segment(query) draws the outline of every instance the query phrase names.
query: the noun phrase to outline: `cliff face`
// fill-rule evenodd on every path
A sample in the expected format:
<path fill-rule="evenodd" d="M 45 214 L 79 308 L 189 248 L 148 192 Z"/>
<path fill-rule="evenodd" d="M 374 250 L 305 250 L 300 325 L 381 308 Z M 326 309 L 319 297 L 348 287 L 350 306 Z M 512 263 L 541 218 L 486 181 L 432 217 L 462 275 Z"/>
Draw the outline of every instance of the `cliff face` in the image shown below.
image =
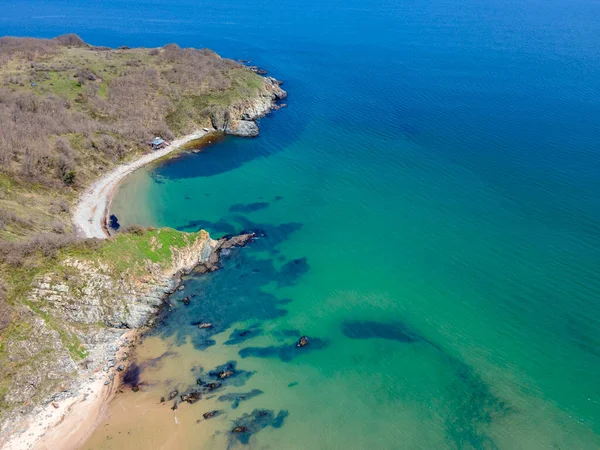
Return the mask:
<path fill-rule="evenodd" d="M 214 112 L 211 116 L 211 121 L 214 128 L 227 134 L 246 137 L 253 137 L 259 135 L 259 128 L 255 121 L 260 118 L 268 114 L 271 110 L 278 109 L 285 105 L 278 105 L 277 102 L 286 98 L 288 94 L 281 87 L 282 82 L 271 77 L 266 77 L 262 79 L 262 84 L 256 96 L 239 100 L 229 105 L 226 109 Z"/>
<path fill-rule="evenodd" d="M 188 272 L 200 263 L 207 262 L 217 245 L 217 241 L 212 240 L 207 233 L 201 233 L 192 243 L 181 248 L 171 248 L 171 263 L 166 267 L 150 260 L 144 261 L 144 273 L 140 275 L 129 273 L 120 276 L 109 266 L 101 261 L 82 260 L 75 258 L 67 258 L 62 262 L 61 273 L 48 273 L 36 282 L 28 298 L 31 305 L 43 313 L 64 321 L 78 324 L 91 325 L 98 323 L 115 328 L 138 328 L 144 325 L 148 319 L 162 302 L 164 296 L 174 289 L 181 274 Z"/>
<path fill-rule="evenodd" d="M 201 265 L 203 271 L 216 270 L 220 249 L 245 245 L 253 236 L 247 235 L 215 241 L 204 231 L 197 233 L 179 233 L 172 230 L 154 230 L 141 236 L 119 236 L 106 242 L 106 246 L 93 255 L 69 256 L 60 260 L 52 271 L 44 273 L 34 280 L 33 285 L 21 307 L 27 330 L 21 335 L 8 340 L 3 350 L 13 370 L 3 400 L 4 411 L 11 411 L 2 427 L 3 432 L 9 431 L 26 414 L 31 412 L 36 406 L 75 395 L 81 387 L 81 380 L 100 370 L 107 372 L 116 365 L 115 354 L 119 347 L 119 341 L 125 329 L 138 328 L 149 323 L 166 297 L 176 289 L 182 275 Z M 126 264 L 113 264 L 112 256 L 114 252 L 121 254 Z"/>

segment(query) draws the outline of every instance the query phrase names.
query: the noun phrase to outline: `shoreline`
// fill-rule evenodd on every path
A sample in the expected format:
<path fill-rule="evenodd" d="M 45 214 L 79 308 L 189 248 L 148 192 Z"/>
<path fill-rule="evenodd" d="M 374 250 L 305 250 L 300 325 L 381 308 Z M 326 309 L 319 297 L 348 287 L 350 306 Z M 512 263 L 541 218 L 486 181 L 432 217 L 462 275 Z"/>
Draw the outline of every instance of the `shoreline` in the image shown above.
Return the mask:
<path fill-rule="evenodd" d="M 90 373 L 88 379 L 79 381 L 77 395 L 48 403 L 33 414 L 26 421 L 20 425 L 21 430 L 17 430 L 0 441 L 0 447 L 4 450 L 28 450 L 32 449 L 51 450 L 58 448 L 65 450 L 75 450 L 81 447 L 97 427 L 105 416 L 110 402 L 118 390 L 125 371 L 117 372 L 109 384 L 105 384 L 107 373 L 99 368 Z M 134 347 L 143 334 L 143 328 L 126 330 L 117 340 L 120 349 L 114 355 L 117 362 L 127 355 L 127 350 Z"/>
<path fill-rule="evenodd" d="M 53 401 L 37 409 L 14 430 L 7 435 L 0 437 L 0 450 L 52 450 L 59 448 L 66 450 L 76 450 L 82 446 L 104 418 L 111 400 L 121 385 L 128 363 L 122 360 L 126 350 L 136 345 L 147 327 L 128 329 L 115 338 L 114 343 L 119 349 L 110 355 L 119 363 L 123 363 L 126 369 L 120 372 L 114 370 L 107 372 L 98 368 L 75 381 L 75 394 L 57 401 Z M 131 173 L 174 152 L 189 143 L 217 132 L 214 128 L 207 131 L 197 131 L 176 140 L 163 149 L 146 154 L 131 162 L 119 165 L 89 186 L 81 195 L 73 215 L 72 221 L 79 235 L 88 238 L 106 239 L 110 237 L 106 225 L 107 214 L 116 188 Z M 114 374 L 114 378 L 106 385 L 108 374 Z M 176 288 L 180 284 L 181 277 L 177 276 Z"/>
<path fill-rule="evenodd" d="M 108 211 L 116 188 L 128 175 L 152 162 L 162 158 L 192 141 L 200 139 L 217 131 L 212 128 L 207 131 L 197 131 L 174 141 L 165 148 L 148 153 L 129 163 L 119 165 L 90 185 L 80 196 L 72 219 L 76 233 L 86 238 L 106 239 L 109 235 L 106 224 Z"/>
<path fill-rule="evenodd" d="M 123 356 L 124 350 L 133 347 L 142 336 L 147 326 L 129 329 L 120 333 L 108 344 L 101 357 L 105 364 L 109 359 L 123 363 L 125 370 L 119 371 L 113 365 L 80 374 L 72 383 L 64 397 L 37 407 L 23 419 L 9 426 L 10 431 L 0 436 L 0 450 L 52 450 L 56 448 L 75 450 L 82 447 L 106 415 L 110 403 L 120 386 L 128 365 Z M 81 237 L 87 238 L 108 239 L 110 235 L 107 227 L 109 207 L 117 187 L 128 175 L 141 168 L 168 155 L 191 142 L 219 132 L 242 137 L 253 137 L 258 135 L 258 127 L 254 121 L 279 108 L 276 102 L 288 96 L 280 87 L 281 82 L 267 76 L 271 92 L 271 96 L 261 98 L 259 104 L 252 105 L 243 120 L 235 120 L 199 130 L 175 140 L 163 149 L 150 152 L 130 162 L 118 165 L 95 181 L 81 193 L 72 216 L 74 231 Z M 235 246 L 243 246 L 255 236 L 251 233 L 217 241 L 210 239 L 212 249 L 207 261 L 195 263 L 205 265 L 210 270 L 214 270 L 221 250 Z M 180 284 L 181 276 L 193 268 L 189 267 L 175 273 L 170 280 L 175 284 L 164 293 L 163 300 Z"/>

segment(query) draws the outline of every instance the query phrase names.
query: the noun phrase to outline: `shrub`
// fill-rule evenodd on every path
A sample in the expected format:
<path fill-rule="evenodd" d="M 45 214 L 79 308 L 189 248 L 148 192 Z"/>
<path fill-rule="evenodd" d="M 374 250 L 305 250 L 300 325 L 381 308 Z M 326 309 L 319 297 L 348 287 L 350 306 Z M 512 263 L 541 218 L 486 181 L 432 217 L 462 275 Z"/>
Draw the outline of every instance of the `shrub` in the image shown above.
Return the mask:
<path fill-rule="evenodd" d="M 127 227 L 123 230 L 123 232 L 133 234 L 138 236 L 142 236 L 145 234 L 146 230 L 145 228 L 139 225 L 135 224 Z"/>
<path fill-rule="evenodd" d="M 27 259 L 38 255 L 47 258 L 55 258 L 59 250 L 71 245 L 77 244 L 80 240 L 76 235 L 70 234 L 44 233 L 40 233 L 22 241 L 12 242 L 0 241 L 0 261 L 12 266 L 19 267 L 23 266 Z"/>
<path fill-rule="evenodd" d="M 12 308 L 6 303 L 7 297 L 7 289 L 6 284 L 4 280 L 0 279 L 0 332 L 4 331 L 8 327 L 12 320 Z"/>

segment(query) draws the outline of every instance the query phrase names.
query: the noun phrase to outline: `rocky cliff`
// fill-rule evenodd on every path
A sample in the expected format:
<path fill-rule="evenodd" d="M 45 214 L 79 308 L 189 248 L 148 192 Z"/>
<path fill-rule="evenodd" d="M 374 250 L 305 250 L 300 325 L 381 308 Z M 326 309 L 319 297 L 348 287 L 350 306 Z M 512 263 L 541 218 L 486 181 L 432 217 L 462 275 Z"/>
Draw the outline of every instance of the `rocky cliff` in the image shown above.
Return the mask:
<path fill-rule="evenodd" d="M 259 130 L 256 120 L 267 115 L 271 110 L 278 109 L 286 105 L 277 103 L 286 98 L 288 94 L 281 88 L 282 82 L 271 77 L 265 77 L 259 90 L 258 95 L 248 98 L 240 99 L 229 105 L 226 109 L 214 111 L 211 115 L 211 121 L 214 128 L 227 134 L 245 137 L 253 137 L 259 135 Z"/>
<path fill-rule="evenodd" d="M 52 271 L 41 274 L 35 280 L 22 306 L 27 330 L 7 341 L 3 350 L 14 368 L 2 402 L 13 411 L 6 418 L 2 431 L 6 433 L 25 415 L 38 406 L 76 394 L 91 372 L 101 370 L 107 371 L 116 365 L 115 353 L 119 348 L 120 338 L 126 329 L 138 328 L 150 322 L 166 297 L 176 289 L 182 276 L 200 265 L 203 271 L 216 270 L 220 250 L 234 246 L 243 246 L 252 239 L 252 235 L 242 235 L 229 239 L 213 240 L 204 230 L 197 233 L 183 233 L 165 229 L 143 232 L 139 235 L 121 235 L 108 241 L 100 250 L 91 254 L 69 255 L 61 258 Z M 121 259 L 116 265 L 112 256 L 116 253 L 121 254 Z"/>

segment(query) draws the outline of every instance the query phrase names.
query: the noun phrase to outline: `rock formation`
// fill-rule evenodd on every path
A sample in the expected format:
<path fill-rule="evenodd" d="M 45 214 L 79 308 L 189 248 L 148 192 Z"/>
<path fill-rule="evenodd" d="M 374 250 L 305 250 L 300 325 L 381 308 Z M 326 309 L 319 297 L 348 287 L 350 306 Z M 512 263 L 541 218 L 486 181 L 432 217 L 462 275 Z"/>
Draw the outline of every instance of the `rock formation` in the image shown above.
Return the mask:
<path fill-rule="evenodd" d="M 216 112 L 211 115 L 212 126 L 217 130 L 232 135 L 244 137 L 256 137 L 259 133 L 259 128 L 255 121 L 260 118 L 265 116 L 272 110 L 279 109 L 278 101 L 287 98 L 287 93 L 281 88 L 282 82 L 271 77 L 264 77 L 264 82 L 259 96 L 249 99 L 239 101 L 229 106 L 225 109 Z"/>

